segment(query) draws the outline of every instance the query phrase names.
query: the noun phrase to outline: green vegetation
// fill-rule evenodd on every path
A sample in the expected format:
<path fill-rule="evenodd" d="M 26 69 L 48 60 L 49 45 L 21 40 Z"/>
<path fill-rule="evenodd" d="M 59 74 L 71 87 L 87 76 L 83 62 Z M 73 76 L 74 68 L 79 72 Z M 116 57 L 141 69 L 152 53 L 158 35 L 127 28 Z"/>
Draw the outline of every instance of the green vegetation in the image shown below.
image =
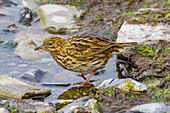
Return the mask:
<path fill-rule="evenodd" d="M 151 101 L 162 101 L 163 98 L 169 95 L 170 95 L 170 88 L 166 89 L 157 91 L 157 92 L 152 96 Z"/>
<path fill-rule="evenodd" d="M 166 80 L 170 80 L 170 73 L 167 77 L 166 75 Z"/>
<path fill-rule="evenodd" d="M 5 41 L 0 40 L 0 43 L 3 43 Z"/>
<path fill-rule="evenodd" d="M 16 43 L 12 41 L 8 42 L 2 45 L 4 45 L 4 48 L 11 47 L 13 48 L 17 46 L 18 43 Z"/>
<path fill-rule="evenodd" d="M 125 83 L 125 89 L 134 90 L 135 90 L 135 89 L 131 83 L 130 84 L 129 80 L 126 80 Z"/>
<path fill-rule="evenodd" d="M 116 27 L 120 24 L 118 22 L 113 25 Z"/>
<path fill-rule="evenodd" d="M 105 88 L 101 90 L 101 93 L 106 96 L 111 97 L 112 97 L 114 92 L 113 87 L 108 87 L 110 88 Z"/>
<path fill-rule="evenodd" d="M 95 18 L 99 18 L 100 16 L 99 15 L 95 15 Z"/>
<path fill-rule="evenodd" d="M 140 12 L 127 12 L 122 15 L 124 16 L 130 16 L 142 13 Z"/>
<path fill-rule="evenodd" d="M 75 14 L 73 14 L 73 18 L 78 20 L 82 20 L 83 18 L 79 16 L 78 16 Z"/>
<path fill-rule="evenodd" d="M 83 16 L 78 16 L 75 14 L 73 14 L 73 18 L 78 20 L 82 20 L 83 18 Z M 86 10 L 84 8 L 81 13 L 81 14 L 86 12 Z"/>
<path fill-rule="evenodd" d="M 120 13 L 122 13 L 122 11 L 118 9 L 116 9 L 115 12 Z"/>
<path fill-rule="evenodd" d="M 139 47 L 138 49 L 140 54 L 148 57 L 152 57 L 156 54 L 155 53 L 152 48 L 148 46 L 145 44 L 144 45 Z"/>
<path fill-rule="evenodd" d="M 159 88 L 157 86 L 153 85 L 150 86 L 154 89 Z"/>
<path fill-rule="evenodd" d="M 142 8 L 148 8 L 149 6 L 150 5 L 146 5 L 142 6 Z"/>
<path fill-rule="evenodd" d="M 170 1 L 169 1 L 165 4 L 170 5 Z"/>
<path fill-rule="evenodd" d="M 74 3 L 69 3 L 70 6 L 77 6 L 82 3 L 83 0 L 78 0 Z"/>
<path fill-rule="evenodd" d="M 165 59 L 161 58 L 157 58 L 157 61 L 161 63 L 164 63 L 165 61 Z"/>
<path fill-rule="evenodd" d="M 10 47 L 8 48 L 15 48 L 16 47 L 18 43 L 16 43 L 12 41 L 5 42 L 1 40 L 0 41 L 0 45 L 1 43 L 2 47 L 6 48 Z"/>

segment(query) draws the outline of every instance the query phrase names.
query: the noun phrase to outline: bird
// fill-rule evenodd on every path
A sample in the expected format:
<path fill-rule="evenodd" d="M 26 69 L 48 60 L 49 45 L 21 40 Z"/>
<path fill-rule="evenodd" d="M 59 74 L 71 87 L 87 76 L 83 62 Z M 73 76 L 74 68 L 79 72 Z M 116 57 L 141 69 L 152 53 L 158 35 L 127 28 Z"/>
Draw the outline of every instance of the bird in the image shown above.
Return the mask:
<path fill-rule="evenodd" d="M 77 35 L 67 38 L 63 38 L 56 36 L 51 36 L 45 39 L 42 44 L 41 46 L 35 48 L 35 51 L 42 49 L 50 53 L 57 64 L 61 66 L 61 67 L 70 71 L 81 73 L 81 75 L 79 75 L 85 79 L 84 83 L 74 85 L 85 85 L 91 77 L 95 74 L 97 70 L 104 68 L 110 58 L 115 52 L 119 52 L 120 49 L 123 49 L 127 47 L 134 47 L 138 44 L 135 42 L 117 43 L 115 40 L 106 38 L 93 36 L 83 35 Z M 83 74 L 90 74 L 90 76 L 86 79 Z"/>

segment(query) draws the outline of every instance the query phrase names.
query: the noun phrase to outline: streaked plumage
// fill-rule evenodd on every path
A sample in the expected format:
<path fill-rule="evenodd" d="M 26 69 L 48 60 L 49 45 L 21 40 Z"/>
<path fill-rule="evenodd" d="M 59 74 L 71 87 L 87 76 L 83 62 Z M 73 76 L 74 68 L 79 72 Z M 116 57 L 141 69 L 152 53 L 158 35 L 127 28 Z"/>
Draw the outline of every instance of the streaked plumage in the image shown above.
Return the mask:
<path fill-rule="evenodd" d="M 113 40 L 105 38 L 99 37 L 89 36 L 81 35 L 79 36 L 74 36 L 67 38 L 64 39 L 59 37 L 53 36 L 46 38 L 43 43 L 41 47 L 36 48 L 35 50 L 37 50 L 41 48 L 47 50 L 52 56 L 59 65 L 65 69 L 72 71 L 77 72 L 84 74 L 88 74 L 97 70 L 104 68 L 104 67 L 111 56 L 112 56 L 113 52 L 117 52 L 125 47 L 132 47 L 138 44 L 136 42 L 124 43 L 117 43 Z"/>

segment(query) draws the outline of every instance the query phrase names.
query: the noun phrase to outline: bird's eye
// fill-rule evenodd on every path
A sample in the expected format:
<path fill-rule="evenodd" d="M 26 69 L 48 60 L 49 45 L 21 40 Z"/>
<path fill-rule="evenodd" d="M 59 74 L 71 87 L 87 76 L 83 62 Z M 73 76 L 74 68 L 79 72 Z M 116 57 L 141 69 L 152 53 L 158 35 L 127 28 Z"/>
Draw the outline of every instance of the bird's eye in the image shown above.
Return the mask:
<path fill-rule="evenodd" d="M 49 43 L 50 47 L 53 43 Z"/>

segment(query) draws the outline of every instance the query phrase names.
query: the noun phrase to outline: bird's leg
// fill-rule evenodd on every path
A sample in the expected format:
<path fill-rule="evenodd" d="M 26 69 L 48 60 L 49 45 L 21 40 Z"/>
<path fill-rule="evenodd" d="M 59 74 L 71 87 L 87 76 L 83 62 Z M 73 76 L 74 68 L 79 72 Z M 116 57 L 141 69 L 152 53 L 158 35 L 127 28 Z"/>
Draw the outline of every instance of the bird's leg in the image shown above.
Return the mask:
<path fill-rule="evenodd" d="M 85 78 L 83 73 L 82 72 L 80 76 L 85 80 L 86 80 L 86 76 Z"/>
<path fill-rule="evenodd" d="M 83 83 L 79 84 L 74 84 L 70 86 L 79 85 L 81 85 L 79 86 L 86 84 L 90 78 L 94 75 L 97 70 L 95 72 L 94 70 L 91 74 Z"/>

